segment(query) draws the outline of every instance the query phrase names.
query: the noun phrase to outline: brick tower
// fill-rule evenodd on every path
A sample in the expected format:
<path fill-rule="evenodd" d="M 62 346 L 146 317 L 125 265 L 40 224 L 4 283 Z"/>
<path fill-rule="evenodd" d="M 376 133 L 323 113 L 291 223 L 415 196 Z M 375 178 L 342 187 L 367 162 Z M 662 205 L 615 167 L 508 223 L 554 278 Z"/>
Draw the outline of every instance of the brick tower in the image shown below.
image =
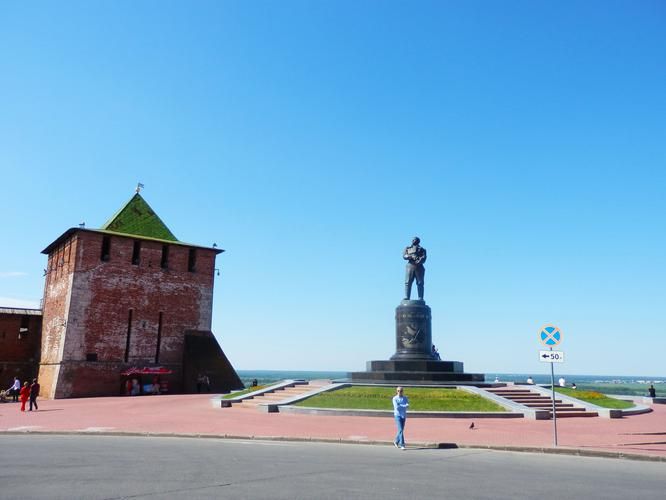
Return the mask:
<path fill-rule="evenodd" d="M 159 368 L 162 388 L 172 392 L 195 392 L 199 375 L 208 375 L 212 391 L 218 392 L 242 387 L 242 383 L 211 332 L 212 304 L 216 256 L 224 250 L 181 243 L 153 211 L 138 191 L 101 229 L 70 228 L 42 251 L 48 256 L 43 303 L 42 343 L 39 375 L 43 396 L 54 398 L 118 395 L 123 393 L 126 381 L 121 374 L 134 367 L 147 373 Z M 144 375 L 143 383 L 150 382 L 155 376 Z"/>

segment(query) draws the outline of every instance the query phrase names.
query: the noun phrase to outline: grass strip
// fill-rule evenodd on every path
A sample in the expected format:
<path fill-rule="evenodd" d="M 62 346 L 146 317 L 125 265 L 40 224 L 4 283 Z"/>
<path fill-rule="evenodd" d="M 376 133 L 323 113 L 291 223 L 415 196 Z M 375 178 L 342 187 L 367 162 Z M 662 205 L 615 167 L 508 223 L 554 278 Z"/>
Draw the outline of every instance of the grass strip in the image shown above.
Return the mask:
<path fill-rule="evenodd" d="M 463 412 L 499 412 L 506 411 L 503 407 L 478 395 L 454 388 L 436 388 L 406 387 L 404 393 L 409 399 L 410 404 L 409 411 L 440 411 Z M 395 387 L 352 386 L 318 394 L 295 404 L 295 406 L 305 407 L 339 409 L 354 409 L 393 410 L 392 399 L 395 394 Z"/>
<path fill-rule="evenodd" d="M 577 390 L 590 390 L 600 392 L 604 394 L 630 395 L 641 396 L 648 396 L 648 384 L 642 383 L 605 383 L 601 384 L 581 382 L 577 384 Z M 657 384 L 657 390 L 659 390 L 659 386 Z"/>
<path fill-rule="evenodd" d="M 617 409 L 627 409 L 635 406 L 633 402 L 609 397 L 599 392 L 590 390 L 582 390 L 558 387 L 556 386 L 555 391 L 573 397 L 582 401 L 588 402 L 604 408 Z"/>
<path fill-rule="evenodd" d="M 224 395 L 223 395 L 221 399 L 232 399 L 246 394 L 260 390 L 266 387 L 269 387 L 266 385 L 257 385 L 259 386 L 255 386 L 247 388 L 243 390 L 237 391 Z"/>

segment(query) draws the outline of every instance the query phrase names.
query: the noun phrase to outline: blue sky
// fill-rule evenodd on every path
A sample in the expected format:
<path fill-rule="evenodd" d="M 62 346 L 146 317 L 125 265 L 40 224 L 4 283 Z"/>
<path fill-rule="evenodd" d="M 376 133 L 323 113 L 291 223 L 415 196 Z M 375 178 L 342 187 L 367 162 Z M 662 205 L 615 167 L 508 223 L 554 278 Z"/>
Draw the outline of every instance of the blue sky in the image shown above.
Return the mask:
<path fill-rule="evenodd" d="M 42 294 L 45 257 L 39 252 L 68 228 L 82 222 L 97 228 L 132 196 L 137 181 L 145 184 L 144 196 L 180 240 L 227 249 L 218 259 L 213 328 L 226 354 L 238 369 L 363 370 L 367 360 L 388 358 L 395 351 L 394 311 L 404 291 L 402 250 L 416 234 L 427 249 L 426 300 L 433 310 L 433 339 L 446 359 L 464 361 L 466 371 L 545 373 L 549 368 L 537 360 L 539 327 L 550 322 L 563 329 L 564 374 L 664 375 L 666 248 L 666 5 L 660 1 L 514 2 L 269 1 L 5 2 L 0 5 L 0 203 L 4 222 L 0 259 L 0 305 L 36 305 Z"/>

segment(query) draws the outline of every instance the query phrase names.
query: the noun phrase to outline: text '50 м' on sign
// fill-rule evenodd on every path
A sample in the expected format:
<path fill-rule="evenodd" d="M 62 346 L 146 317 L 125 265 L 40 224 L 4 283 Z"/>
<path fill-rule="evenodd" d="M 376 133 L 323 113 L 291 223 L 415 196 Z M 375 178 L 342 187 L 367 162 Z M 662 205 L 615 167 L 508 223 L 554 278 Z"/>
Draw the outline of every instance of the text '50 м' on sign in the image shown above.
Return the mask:
<path fill-rule="evenodd" d="M 561 351 L 544 350 L 540 350 L 539 355 L 540 361 L 544 362 L 555 363 L 560 363 L 564 362 L 564 353 Z"/>

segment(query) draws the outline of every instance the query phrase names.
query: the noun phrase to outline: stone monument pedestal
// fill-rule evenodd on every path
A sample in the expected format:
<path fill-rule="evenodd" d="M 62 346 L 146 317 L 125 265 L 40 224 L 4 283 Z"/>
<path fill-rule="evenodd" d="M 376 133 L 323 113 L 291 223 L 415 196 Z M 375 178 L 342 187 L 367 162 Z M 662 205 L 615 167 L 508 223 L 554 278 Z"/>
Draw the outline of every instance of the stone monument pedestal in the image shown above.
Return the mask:
<path fill-rule="evenodd" d="M 395 317 L 396 323 L 396 353 L 389 359 L 394 360 L 433 360 L 432 353 L 431 310 L 426 304 L 424 300 L 408 300 L 406 299 L 401 301 L 400 305 L 396 309 Z"/>
<path fill-rule="evenodd" d="M 424 385 L 446 385 L 484 383 L 484 374 L 465 373 L 463 369 L 463 363 L 458 361 L 423 361 L 419 360 L 409 361 L 378 360 L 367 362 L 367 372 L 351 372 L 350 377 L 353 383 Z"/>
<path fill-rule="evenodd" d="M 443 361 L 433 358 L 432 351 L 431 311 L 423 300 L 408 300 L 404 299 L 396 309 L 396 353 L 388 360 L 367 361 L 366 372 L 351 372 L 350 377 L 352 382 L 357 383 L 418 384 L 451 385 L 457 383 L 484 383 L 484 374 L 464 373 L 462 361 Z"/>

